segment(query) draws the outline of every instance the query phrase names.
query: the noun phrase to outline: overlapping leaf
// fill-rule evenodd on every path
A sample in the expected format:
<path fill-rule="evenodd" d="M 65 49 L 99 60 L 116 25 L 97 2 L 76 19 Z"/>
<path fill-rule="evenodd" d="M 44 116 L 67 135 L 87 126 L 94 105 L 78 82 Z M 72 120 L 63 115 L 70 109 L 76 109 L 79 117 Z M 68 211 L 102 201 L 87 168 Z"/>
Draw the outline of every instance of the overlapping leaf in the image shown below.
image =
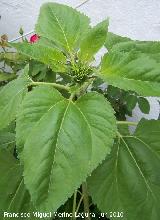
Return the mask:
<path fill-rule="evenodd" d="M 41 8 L 39 18 L 36 27 L 36 31 L 39 35 L 44 37 L 52 41 L 61 49 L 71 54 L 74 49 L 76 49 L 79 44 L 80 40 L 85 33 L 87 31 L 88 31 L 90 21 L 88 17 L 81 13 L 68 6 L 60 4 L 54 3 L 45 3 Z"/>
<path fill-rule="evenodd" d="M 94 27 L 90 30 L 89 31 L 83 39 L 80 44 L 80 48 L 79 57 L 85 61 L 89 61 L 93 59 L 93 57 L 104 44 L 106 39 L 108 29 L 109 21 L 107 20 L 105 20 Z"/>
<path fill-rule="evenodd" d="M 21 43 L 13 43 L 12 46 L 16 48 L 19 52 L 31 58 L 41 62 L 48 65 L 50 67 L 55 71 L 56 71 L 65 72 L 66 58 L 60 51 L 55 48 L 52 48 L 48 46 L 45 46 L 39 43 L 32 44 L 25 42 Z"/>
<path fill-rule="evenodd" d="M 8 151 L 0 149 L 0 174 L 1 178 L 0 185 L 0 206 L 1 214 L 0 212 L 1 219 L 5 219 L 7 218 L 3 218 L 4 216 L 4 212 L 13 213 L 19 213 L 19 214 L 29 212 L 36 211 L 33 207 L 32 202 L 31 204 L 30 196 L 28 192 L 25 187 L 22 175 L 22 168 Z M 18 219 L 22 219 L 20 215 Z M 11 219 L 13 219 L 8 217 L 7 219 Z M 23 218 L 23 219 L 27 219 L 28 218 Z"/>
<path fill-rule="evenodd" d="M 133 41 L 129 38 L 120 36 L 112 33 L 113 32 L 109 32 L 108 31 L 106 40 L 105 45 L 107 49 L 107 50 L 111 50 L 113 47 L 114 46 L 120 43 L 126 42 L 130 42 Z"/>
<path fill-rule="evenodd" d="M 101 68 L 102 78 L 107 82 L 112 85 L 125 90 L 131 90 L 136 92 L 141 95 L 146 96 L 160 96 L 160 42 L 145 42 L 133 41 L 127 38 L 122 38 L 118 36 L 113 35 L 108 35 L 109 39 L 106 44 L 109 48 L 109 52 L 104 56 L 101 64 Z"/>
<path fill-rule="evenodd" d="M 54 211 L 70 197 L 74 191 L 85 179 L 91 172 L 106 156 L 112 146 L 116 128 L 116 124 L 113 111 L 109 103 L 102 96 L 95 93 L 91 93 L 82 97 L 75 103 L 64 98 L 54 89 L 41 86 L 28 94 L 24 100 L 18 117 L 17 126 L 18 141 L 20 146 L 24 145 L 23 156 L 25 182 L 37 207 L 42 211 Z"/>
<path fill-rule="evenodd" d="M 0 92 L 0 129 L 1 129 L 7 126 L 15 117 L 18 109 L 23 98 L 23 97 L 27 91 L 27 86 L 30 82 L 30 81 L 27 77 L 28 67 L 26 67 L 22 76 L 21 76 L 15 80 L 12 81 L 5 86 L 4 86 Z"/>
<path fill-rule="evenodd" d="M 151 57 L 154 57 L 154 59 L 158 58 L 158 59 L 159 61 L 160 49 L 160 42 L 158 41 L 143 41 L 133 40 L 127 37 L 124 37 L 111 33 L 112 32 L 108 32 L 107 37 L 105 44 L 106 48 L 109 50 L 113 49 L 116 50 L 118 50 L 117 49 L 121 51 L 128 52 L 131 50 L 136 48 L 136 52 L 137 51 L 147 54 Z M 157 56 L 158 54 L 158 57 Z"/>
<path fill-rule="evenodd" d="M 134 135 L 126 134 L 120 134 L 114 146 L 112 153 L 107 158 L 103 164 L 99 166 L 92 176 L 88 180 L 90 192 L 94 202 L 98 205 L 99 209 L 104 212 L 124 212 L 124 220 L 130 220 L 134 219 L 141 220 L 152 220 L 150 219 L 158 220 L 160 217 L 159 207 L 160 199 L 160 177 L 159 173 L 160 167 L 160 121 L 153 121 L 155 120 L 148 121 L 142 120 L 135 131 Z M 118 217 L 114 219 L 119 219 Z"/>

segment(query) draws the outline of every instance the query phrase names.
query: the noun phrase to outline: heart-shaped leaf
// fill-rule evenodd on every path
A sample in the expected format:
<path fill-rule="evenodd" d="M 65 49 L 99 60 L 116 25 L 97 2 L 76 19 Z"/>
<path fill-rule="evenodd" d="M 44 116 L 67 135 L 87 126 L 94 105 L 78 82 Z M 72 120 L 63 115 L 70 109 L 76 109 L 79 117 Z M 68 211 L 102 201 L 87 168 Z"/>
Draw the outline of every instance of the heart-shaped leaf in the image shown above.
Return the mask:
<path fill-rule="evenodd" d="M 25 182 L 37 207 L 42 211 L 54 211 L 67 200 L 91 172 L 106 156 L 110 151 L 113 144 L 113 139 L 115 135 L 116 127 L 116 123 L 113 110 L 104 97 L 95 93 L 90 93 L 83 96 L 75 103 L 60 96 L 55 89 L 45 86 L 47 87 L 40 87 L 32 91 L 24 100 L 18 122 L 18 129 L 21 137 L 19 141 L 24 147 L 23 153 Z M 25 131 L 20 133 L 20 129 Z M 30 128 L 32 132 L 28 132 Z"/>

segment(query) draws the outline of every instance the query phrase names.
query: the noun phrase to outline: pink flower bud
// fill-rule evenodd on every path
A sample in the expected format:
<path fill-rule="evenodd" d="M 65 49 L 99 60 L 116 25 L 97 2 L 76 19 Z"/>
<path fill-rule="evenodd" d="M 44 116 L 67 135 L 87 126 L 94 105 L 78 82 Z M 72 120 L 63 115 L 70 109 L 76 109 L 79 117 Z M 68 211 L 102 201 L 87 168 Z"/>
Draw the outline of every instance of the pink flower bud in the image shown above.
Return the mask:
<path fill-rule="evenodd" d="M 40 36 L 36 34 L 35 34 L 31 36 L 30 39 L 30 43 L 35 43 L 39 40 Z"/>

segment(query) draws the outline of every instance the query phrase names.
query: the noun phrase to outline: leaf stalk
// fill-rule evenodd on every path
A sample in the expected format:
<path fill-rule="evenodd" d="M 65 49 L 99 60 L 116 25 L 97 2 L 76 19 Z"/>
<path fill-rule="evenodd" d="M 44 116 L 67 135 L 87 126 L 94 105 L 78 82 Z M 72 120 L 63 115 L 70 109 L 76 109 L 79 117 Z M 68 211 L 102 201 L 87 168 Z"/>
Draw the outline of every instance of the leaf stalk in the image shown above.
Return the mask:
<path fill-rule="evenodd" d="M 117 121 L 117 124 L 124 125 L 137 126 L 138 124 L 138 122 L 124 121 Z"/>
<path fill-rule="evenodd" d="M 52 86 L 58 89 L 64 89 L 62 90 L 70 91 L 70 87 L 55 83 L 40 82 L 32 82 L 28 85 L 32 86 L 45 85 Z"/>
<path fill-rule="evenodd" d="M 89 216 L 85 217 L 85 219 L 90 220 L 91 220 L 90 214 L 89 203 L 89 198 L 88 194 L 87 183 L 85 182 L 83 183 L 82 184 L 82 190 L 83 196 L 84 210 L 86 216 L 86 214 Z"/>
<path fill-rule="evenodd" d="M 73 204 L 72 215 L 72 219 L 75 220 L 76 220 L 75 211 L 76 213 L 76 204 L 77 194 L 77 190 L 75 190 L 73 200 Z"/>

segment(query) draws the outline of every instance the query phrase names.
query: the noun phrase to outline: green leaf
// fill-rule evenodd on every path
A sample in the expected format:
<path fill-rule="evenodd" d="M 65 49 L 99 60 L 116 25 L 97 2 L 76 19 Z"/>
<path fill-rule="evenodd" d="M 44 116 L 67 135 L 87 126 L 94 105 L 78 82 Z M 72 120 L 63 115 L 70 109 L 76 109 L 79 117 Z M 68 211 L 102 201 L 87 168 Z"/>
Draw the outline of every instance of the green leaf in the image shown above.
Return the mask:
<path fill-rule="evenodd" d="M 140 220 L 152 220 L 150 219 L 159 220 L 160 218 L 159 206 L 160 200 L 160 178 L 159 174 L 160 166 L 160 121 L 150 120 L 152 121 L 142 120 L 139 124 L 134 134 L 133 135 L 121 134 L 119 132 L 119 137 L 115 143 L 114 147 L 111 154 L 107 158 L 93 173 L 93 174 L 88 180 L 89 190 L 94 203 L 96 203 L 102 212 L 123 212 L 125 220 L 135 219 Z M 113 219 L 119 219 L 118 217 Z"/>
<path fill-rule="evenodd" d="M 135 48 L 130 50 L 126 52 L 122 50 L 123 51 L 121 51 L 114 47 L 111 51 L 104 56 L 101 65 L 101 76 L 107 83 L 112 85 L 121 89 L 133 91 L 143 96 L 160 96 L 160 80 L 159 76 L 160 72 L 160 62 L 159 62 L 150 55 L 141 52 L 136 50 L 136 45 Z"/>
<path fill-rule="evenodd" d="M 25 183 L 31 194 L 32 199 L 41 211 L 54 211 L 67 200 L 86 178 L 97 165 L 105 158 L 106 154 L 110 152 L 115 134 L 116 128 L 116 123 L 113 110 L 104 97 L 95 93 L 90 93 L 82 97 L 75 103 L 56 94 L 54 90 L 49 90 L 46 86 L 46 94 L 45 91 L 45 87 L 39 87 L 39 95 L 45 93 L 45 97 L 52 97 L 45 102 L 43 97 L 37 99 L 38 91 L 35 90 L 27 95 L 23 103 L 23 107 L 20 114 L 21 121 L 19 121 L 19 131 L 24 129 L 24 132 L 19 135 L 23 139 L 19 139 L 23 145 L 25 141 L 23 153 L 24 173 Z M 26 121 L 23 120 L 23 115 L 25 115 Z M 32 127 L 31 131 L 28 130 Z"/>
<path fill-rule="evenodd" d="M 59 101 L 63 99 L 61 95 L 58 91 L 51 86 L 47 86 L 45 85 L 43 86 L 39 86 L 35 87 L 32 91 L 27 94 L 24 99 L 17 115 L 16 124 L 16 138 L 18 153 L 21 153 L 23 149 L 25 141 L 28 136 L 32 131 L 32 129 L 37 122 Z"/>
<path fill-rule="evenodd" d="M 30 44 L 28 42 L 25 42 L 21 43 L 12 43 L 11 45 L 15 48 L 21 53 L 33 59 L 41 62 L 48 65 L 49 66 L 55 71 L 65 72 L 66 57 L 59 51 L 55 48 L 47 47 L 49 46 L 44 46 L 38 43 Z"/>
<path fill-rule="evenodd" d="M 133 40 L 129 38 L 125 37 L 119 36 L 110 32 L 107 35 L 107 39 L 105 45 L 108 50 L 114 49 L 115 51 L 128 52 L 133 49 L 137 49 L 135 50 L 138 51 L 142 53 L 144 53 L 158 61 L 160 61 L 160 42 L 158 41 L 143 41 Z"/>
<path fill-rule="evenodd" d="M 95 169 L 102 160 L 104 160 L 107 154 L 110 153 L 111 146 L 113 145 L 113 140 L 116 130 L 116 121 L 114 116 L 114 112 L 109 102 L 100 95 L 97 94 L 93 92 L 89 93 L 78 100 L 76 104 L 83 115 L 89 126 L 92 139 L 92 153 L 91 166 L 91 170 Z M 97 148 L 98 145 L 98 150 Z"/>
<path fill-rule="evenodd" d="M 14 52 L 7 52 L 9 51 L 0 53 L 0 61 L 5 61 L 8 62 L 6 61 L 14 63 L 24 61 L 26 61 L 26 57 Z M 9 44 L 13 45 L 10 43 L 9 43 Z"/>
<path fill-rule="evenodd" d="M 15 134 L 13 133 L 8 132 L 0 131 L 0 147 L 6 148 L 9 144 L 11 144 L 15 143 Z"/>
<path fill-rule="evenodd" d="M 160 96 L 160 81 L 159 77 L 160 71 L 160 42 L 144 41 L 137 41 L 139 40 L 134 41 L 128 38 L 119 36 L 112 33 L 108 33 L 106 42 L 106 46 L 109 51 L 109 53 L 104 56 L 102 63 L 102 76 L 104 80 L 110 84 L 122 89 L 134 91 L 139 94 L 143 96 Z"/>
<path fill-rule="evenodd" d="M 120 36 L 112 33 L 113 32 L 108 32 L 107 34 L 107 38 L 105 44 L 106 48 L 109 50 L 111 50 L 113 46 L 115 46 L 117 44 L 130 41 L 132 40 L 129 38 Z"/>
<path fill-rule="evenodd" d="M 29 193 L 28 192 L 25 187 L 22 175 L 22 168 L 8 151 L 0 149 L 0 174 L 1 178 L 0 185 L 0 206 L 1 214 L 0 212 L 1 219 L 7 219 L 3 217 L 3 212 L 18 213 L 23 213 L 28 212 L 26 213 L 33 211 L 33 206 L 31 202 Z M 13 218 L 6 218 L 8 219 L 12 219 Z M 22 219 L 22 218 L 18 218 L 18 219 Z M 28 219 L 26 218 L 24 218 L 24 219 Z"/>
<path fill-rule="evenodd" d="M 147 99 L 143 97 L 139 97 L 138 100 L 139 107 L 142 112 L 142 113 L 147 114 L 149 114 L 150 110 L 150 105 Z"/>
<path fill-rule="evenodd" d="M 137 103 L 137 101 L 138 101 L 136 96 L 134 95 L 126 95 L 126 97 L 124 97 L 124 101 L 126 102 L 126 106 L 129 112 L 131 112 L 135 107 Z"/>
<path fill-rule="evenodd" d="M 0 72 L 0 82 L 5 81 L 11 80 L 17 77 L 16 76 L 14 73 L 6 73 Z"/>
<path fill-rule="evenodd" d="M 4 128 L 15 118 L 17 111 L 24 96 L 27 91 L 27 86 L 30 82 L 30 80 L 28 79 L 26 74 L 28 73 L 28 65 L 24 70 L 24 74 L 15 80 L 12 81 L 5 86 L 0 91 L 0 119 L 1 117 L 0 125 L 0 129 Z"/>
<path fill-rule="evenodd" d="M 87 30 L 88 31 L 90 21 L 88 17 L 72 8 L 68 6 L 60 4 L 54 3 L 45 3 L 41 8 L 40 13 L 36 27 L 36 31 L 39 35 L 48 39 L 54 42 L 60 49 L 64 50 L 70 54 L 71 54 L 74 49 L 76 49 L 79 44 L 80 40 Z"/>
<path fill-rule="evenodd" d="M 89 31 L 81 42 L 80 45 L 80 50 L 79 57 L 84 60 L 92 60 L 93 58 L 93 57 L 104 44 L 106 39 L 108 29 L 109 21 L 110 20 L 105 20 L 94 27 L 90 30 Z"/>

